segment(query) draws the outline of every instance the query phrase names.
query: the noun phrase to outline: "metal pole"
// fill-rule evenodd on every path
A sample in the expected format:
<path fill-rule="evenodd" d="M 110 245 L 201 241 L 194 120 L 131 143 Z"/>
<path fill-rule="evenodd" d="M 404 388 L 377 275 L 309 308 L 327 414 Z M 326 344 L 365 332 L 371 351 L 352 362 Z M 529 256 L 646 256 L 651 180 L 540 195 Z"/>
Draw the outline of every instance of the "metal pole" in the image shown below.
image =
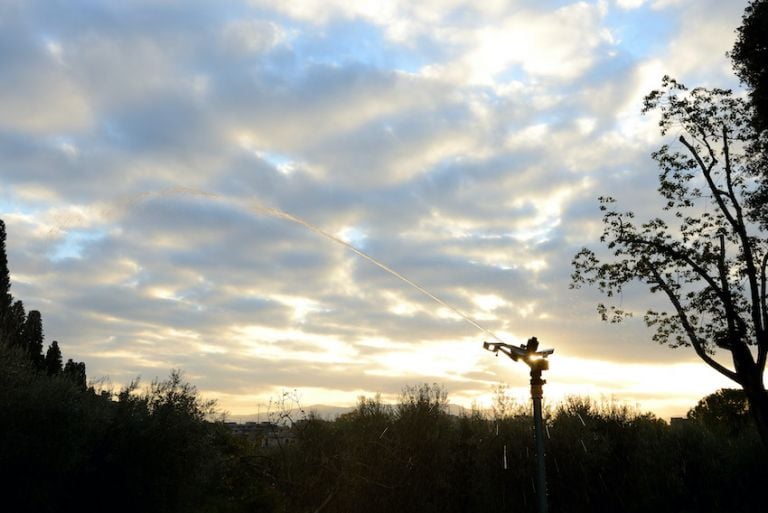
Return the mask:
<path fill-rule="evenodd" d="M 541 369 L 534 365 L 531 370 L 531 395 L 533 403 L 534 423 L 534 433 L 536 453 L 536 488 L 538 503 L 538 509 L 539 513 L 548 513 L 548 505 L 546 481 L 545 462 L 544 439 L 542 413 L 542 407 L 543 385 L 545 382 L 541 377 Z"/>
<path fill-rule="evenodd" d="M 547 382 L 541 378 L 543 371 L 549 368 L 547 357 L 553 353 L 553 349 L 538 351 L 539 343 L 535 336 L 528 340 L 526 345 L 516 346 L 503 343 L 487 342 L 483 344 L 484 349 L 494 352 L 498 357 L 498 352 L 502 352 L 514 361 L 522 360 L 529 366 L 531 379 L 530 383 L 534 414 L 534 436 L 536 455 L 536 490 L 539 513 L 548 513 L 548 503 L 546 483 L 544 439 L 542 412 L 543 385 Z"/>

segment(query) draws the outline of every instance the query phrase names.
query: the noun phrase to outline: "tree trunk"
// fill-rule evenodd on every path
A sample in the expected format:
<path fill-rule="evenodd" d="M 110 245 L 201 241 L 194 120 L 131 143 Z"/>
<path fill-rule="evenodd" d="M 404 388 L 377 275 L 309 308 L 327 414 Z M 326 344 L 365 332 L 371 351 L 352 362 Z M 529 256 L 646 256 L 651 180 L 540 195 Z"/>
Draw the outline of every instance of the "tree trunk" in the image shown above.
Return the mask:
<path fill-rule="evenodd" d="M 765 389 L 763 378 L 763 369 L 758 365 L 746 344 L 736 343 L 732 345 L 731 352 L 735 372 L 739 378 L 737 382 L 742 386 L 749 404 L 750 414 L 754 420 L 764 446 L 768 449 L 768 393 Z"/>
<path fill-rule="evenodd" d="M 745 384 L 744 389 L 749 405 L 751 415 L 755 421 L 760 436 L 765 446 L 768 447 L 768 393 L 762 385 L 762 379 L 759 384 Z"/>

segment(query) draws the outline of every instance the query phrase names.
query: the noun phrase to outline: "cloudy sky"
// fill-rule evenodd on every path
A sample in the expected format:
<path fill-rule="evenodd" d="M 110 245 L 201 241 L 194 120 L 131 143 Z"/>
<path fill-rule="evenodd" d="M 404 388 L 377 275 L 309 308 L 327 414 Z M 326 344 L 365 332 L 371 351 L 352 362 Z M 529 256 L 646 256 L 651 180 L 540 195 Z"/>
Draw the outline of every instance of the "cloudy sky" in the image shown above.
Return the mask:
<path fill-rule="evenodd" d="M 689 84 L 739 88 L 726 57 L 747 0 L 493 0 L 357 1 L 327 0 L 175 1 L 169 0 L 105 1 L 0 0 L 0 215 L 6 222 L 14 296 L 43 313 L 47 341 L 59 340 L 65 356 L 86 361 L 90 379 L 106 378 L 118 386 L 140 375 L 146 381 L 180 367 L 191 382 L 232 414 L 255 412 L 284 391 L 297 390 L 303 404 L 352 404 L 360 393 L 395 398 L 405 384 L 444 383 L 453 402 L 487 404 L 494 384 L 507 383 L 519 399 L 527 397 L 527 369 L 481 349 L 489 334 L 342 245 L 268 209 L 289 213 L 356 247 L 394 269 L 511 344 L 534 335 L 554 350 L 545 394 L 552 399 L 575 393 L 615 399 L 667 416 L 684 413 L 698 398 L 728 383 L 686 351 L 655 346 L 640 315 L 655 301 L 640 287 L 619 300 L 640 314 L 622 326 L 602 324 L 595 311 L 596 291 L 568 289 L 571 257 L 584 245 L 595 247 L 600 228 L 596 197 L 605 193 L 649 216 L 659 206 L 655 191 L 656 169 L 648 154 L 663 142 L 652 118 L 640 116 L 642 97 L 668 73 Z"/>

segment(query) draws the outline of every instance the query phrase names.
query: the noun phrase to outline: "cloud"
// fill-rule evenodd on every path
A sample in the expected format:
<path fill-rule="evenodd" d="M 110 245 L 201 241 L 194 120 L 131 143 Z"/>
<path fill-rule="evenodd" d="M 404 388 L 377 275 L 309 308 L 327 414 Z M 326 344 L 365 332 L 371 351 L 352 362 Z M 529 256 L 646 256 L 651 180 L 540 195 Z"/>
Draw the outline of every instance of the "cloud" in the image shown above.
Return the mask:
<path fill-rule="evenodd" d="M 593 384 L 592 392 L 647 398 L 640 384 L 594 381 L 571 362 L 577 357 L 635 371 L 690 359 L 690 355 L 653 346 L 639 319 L 617 329 L 601 325 L 594 314 L 596 292 L 568 290 L 570 258 L 600 235 L 596 196 L 611 193 L 642 215 L 654 211 L 656 170 L 647 155 L 660 143 L 653 118 L 639 116 L 642 98 L 668 71 L 691 83 L 717 84 L 730 80 L 724 56 L 743 5 L 710 2 L 705 10 L 639 2 L 454 2 L 234 2 L 226 10 L 208 2 L 115 4 L 86 3 L 76 8 L 31 1 L 8 7 L 1 23 L 0 58 L 6 80 L 0 87 L 0 211 L 7 224 L 14 295 L 44 313 L 46 340 L 60 340 L 65 356 L 87 361 L 90 377 L 109 376 L 116 384 L 182 367 L 204 392 L 221 394 L 223 407 L 250 412 L 282 388 L 306 390 L 309 397 L 351 402 L 357 394 L 379 391 L 395 398 L 403 384 L 442 380 L 462 401 L 480 397 L 501 379 L 525 388 L 527 377 L 480 350 L 489 335 L 471 322 L 517 344 L 534 334 L 563 355 L 563 390 L 576 391 L 579 379 Z M 355 245 L 469 317 L 470 321 L 338 243 L 269 209 L 281 209 Z M 641 289 L 626 293 L 627 304 L 641 312 L 652 299 Z M 696 392 L 686 389 L 670 401 L 679 406 Z"/>
<path fill-rule="evenodd" d="M 223 30 L 223 37 L 226 45 L 230 47 L 234 52 L 257 53 L 262 53 L 268 51 L 281 42 L 286 36 L 280 26 L 275 23 L 265 20 L 249 19 L 251 20 L 239 20 L 233 21 L 226 25 Z"/>

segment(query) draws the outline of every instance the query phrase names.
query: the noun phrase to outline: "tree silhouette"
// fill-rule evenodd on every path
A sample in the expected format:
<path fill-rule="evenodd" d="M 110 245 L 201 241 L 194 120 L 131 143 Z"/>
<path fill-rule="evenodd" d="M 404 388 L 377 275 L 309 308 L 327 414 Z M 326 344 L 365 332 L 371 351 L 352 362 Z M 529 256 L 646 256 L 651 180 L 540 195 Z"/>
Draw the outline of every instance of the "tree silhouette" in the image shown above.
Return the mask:
<path fill-rule="evenodd" d="M 6 229 L 4 221 L 0 218 L 0 307 L 5 306 L 6 308 L 10 307 L 10 278 L 7 259 L 6 248 Z"/>
<path fill-rule="evenodd" d="M 6 340 L 9 345 L 14 346 L 22 347 L 26 350 L 24 335 L 24 328 L 26 320 L 26 313 L 22 300 L 16 300 L 12 305 L 5 320 L 5 324 Z"/>
<path fill-rule="evenodd" d="M 757 136 L 749 120 L 749 106 L 729 91 L 698 88 L 689 91 L 685 86 L 665 76 L 660 90 L 652 91 L 645 99 L 644 112 L 660 111 L 661 135 L 672 129 L 682 133 L 675 148 L 665 144 L 652 155 L 660 167 L 659 192 L 665 201 L 664 215 L 637 225 L 633 211 L 619 211 L 613 198 L 600 198 L 604 229 L 600 239 L 611 253 L 602 260 L 590 249 L 584 248 L 574 258 L 573 287 L 585 283 L 594 284 L 609 297 L 619 294 L 627 284 L 636 280 L 647 284 L 651 292 L 665 295 L 671 308 L 667 311 L 649 310 L 645 316 L 646 325 L 656 328 L 653 340 L 673 347 L 690 346 L 706 364 L 743 387 L 764 442 L 768 445 L 768 399 L 763 380 L 768 350 L 768 309 L 766 303 L 766 265 L 768 261 L 768 239 L 765 232 L 748 221 L 751 208 L 748 201 L 755 192 L 754 155 L 744 151 Z M 600 304 L 599 308 L 604 320 L 619 321 L 628 314 L 617 307 Z M 730 356 L 731 366 L 724 365 L 714 357 L 718 351 Z"/>
<path fill-rule="evenodd" d="M 9 332 L 9 326 L 8 322 L 12 303 L 12 297 L 10 293 L 10 289 L 11 285 L 6 252 L 6 229 L 4 221 L 0 219 L 0 341 L 4 341 L 8 342 Z"/>
<path fill-rule="evenodd" d="M 44 365 L 47 375 L 59 375 L 63 370 L 62 359 L 62 355 L 57 341 L 53 341 L 48 348 L 45 356 Z"/>
<path fill-rule="evenodd" d="M 63 372 L 72 382 L 82 389 L 86 389 L 86 381 L 85 364 L 70 359 L 62 369 L 62 354 L 57 341 L 52 343 L 44 355 L 43 351 L 44 335 L 41 312 L 32 309 L 27 315 L 23 302 L 19 300 L 14 301 L 10 291 L 11 285 L 6 250 L 6 235 L 5 224 L 0 218 L 0 342 L 11 348 L 18 348 L 28 357 L 34 368 L 40 371 L 44 371 L 49 375 L 55 375 Z"/>
<path fill-rule="evenodd" d="M 22 330 L 23 344 L 30 356 L 30 357 L 37 369 L 42 369 L 44 365 L 43 345 L 44 339 L 41 314 L 36 310 L 31 310 L 28 314 Z"/>
<path fill-rule="evenodd" d="M 749 405 L 744 391 L 739 389 L 721 389 L 701 399 L 696 406 L 688 412 L 687 417 L 701 422 L 710 429 L 724 432 L 731 436 L 737 436 L 748 425 L 751 418 L 749 412 Z"/>
<path fill-rule="evenodd" d="M 87 387 L 86 367 L 84 362 L 76 362 L 69 358 L 63 368 L 63 375 L 69 379 L 78 387 L 84 391 Z"/>
<path fill-rule="evenodd" d="M 737 39 L 730 55 L 733 62 L 735 71 L 740 79 L 750 90 L 750 100 L 754 110 L 752 119 L 755 129 L 759 132 L 765 131 L 768 127 L 768 0 L 753 0 L 746 9 L 742 20 L 742 24 L 737 30 Z"/>
<path fill-rule="evenodd" d="M 4 221 L 0 218 L 0 341 L 10 346 L 24 346 L 23 334 L 24 326 L 26 319 L 26 313 L 22 301 L 18 300 L 14 302 L 13 297 L 10 292 L 11 284 L 6 249 L 6 227 Z"/>
<path fill-rule="evenodd" d="M 758 135 L 747 150 L 755 156 L 754 162 L 755 174 L 763 177 L 756 192 L 750 200 L 752 211 L 752 218 L 764 226 L 768 228 L 768 0 L 753 0 L 744 12 L 742 25 L 737 29 L 737 39 L 730 55 L 737 75 L 749 91 L 750 105 L 752 109 L 750 120 L 755 131 Z"/>

